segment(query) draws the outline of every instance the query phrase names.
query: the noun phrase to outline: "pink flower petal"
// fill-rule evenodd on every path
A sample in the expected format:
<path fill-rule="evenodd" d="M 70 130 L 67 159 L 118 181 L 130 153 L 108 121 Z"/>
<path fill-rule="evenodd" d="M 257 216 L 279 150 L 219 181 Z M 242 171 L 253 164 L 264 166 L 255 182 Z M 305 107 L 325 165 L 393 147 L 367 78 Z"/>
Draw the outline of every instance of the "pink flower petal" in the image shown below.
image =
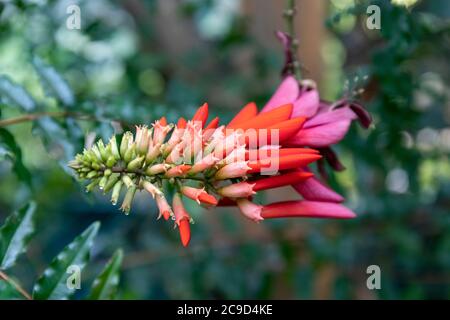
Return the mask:
<path fill-rule="evenodd" d="M 343 197 L 326 186 L 315 177 L 312 177 L 302 182 L 291 186 L 307 200 L 329 202 L 334 202 L 339 203 L 344 201 Z"/>
<path fill-rule="evenodd" d="M 343 120 L 352 120 L 357 118 L 357 115 L 348 107 L 343 107 L 338 109 L 330 110 L 326 107 L 321 107 L 318 113 L 313 117 L 306 121 L 303 128 L 307 129 L 313 127 L 320 125 L 326 124 Z"/>
<path fill-rule="evenodd" d="M 317 126 L 305 129 L 301 129 L 294 137 L 285 142 L 285 145 L 290 146 L 307 146 L 311 147 L 318 148 L 326 147 L 330 145 L 335 144 L 340 141 L 344 137 L 348 130 L 351 124 L 351 120 L 343 120 L 335 122 Z"/>
<path fill-rule="evenodd" d="M 288 103 L 292 103 L 298 98 L 299 94 L 299 86 L 297 80 L 292 76 L 287 76 L 282 82 L 277 89 L 270 99 L 264 107 L 261 112 L 266 112 L 283 105 Z"/>
<path fill-rule="evenodd" d="M 293 112 L 291 117 L 300 117 L 300 116 L 309 118 L 314 116 L 317 112 L 319 107 L 320 100 L 318 90 L 312 89 L 301 94 L 299 98 L 294 102 L 294 107 Z"/>
<path fill-rule="evenodd" d="M 332 218 L 347 219 L 357 217 L 351 210 L 340 204 L 334 203 L 310 201 L 287 201 L 285 202 L 280 202 L 271 204 L 263 207 L 261 215 L 264 219 L 276 218 L 299 217 L 322 218 Z"/>

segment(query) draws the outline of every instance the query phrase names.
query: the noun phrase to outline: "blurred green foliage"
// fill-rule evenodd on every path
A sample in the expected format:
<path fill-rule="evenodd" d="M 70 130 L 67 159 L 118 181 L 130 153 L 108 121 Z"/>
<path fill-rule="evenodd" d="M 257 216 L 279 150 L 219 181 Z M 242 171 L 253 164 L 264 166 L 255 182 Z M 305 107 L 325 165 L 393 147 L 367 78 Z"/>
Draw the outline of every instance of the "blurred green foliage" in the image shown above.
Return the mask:
<path fill-rule="evenodd" d="M 37 277 L 64 246 L 95 220 L 103 222 L 91 253 L 92 267 L 83 272 L 82 288 L 74 298 L 85 297 L 94 278 L 119 246 L 124 252 L 119 297 L 128 299 L 205 298 L 382 298 L 450 298 L 450 98 L 449 94 L 450 8 L 447 1 L 422 1 L 408 9 L 383 1 L 329 1 L 327 25 L 330 31 L 322 45 L 325 70 L 321 86 L 326 99 L 335 99 L 344 94 L 343 80 L 369 76 L 362 99 L 375 120 L 373 128 L 365 133 L 355 125 L 337 151 L 347 170 L 336 174 L 329 172 L 330 184 L 348 198 L 348 205 L 360 215 L 352 221 L 273 221 L 257 225 L 245 221 L 233 210 L 201 211 L 193 204 L 188 210 L 196 217 L 191 248 L 183 250 L 173 229 L 156 220 L 155 205 L 146 197 L 138 197 L 131 216 L 123 216 L 100 195 L 86 195 L 71 176 L 66 164 L 83 146 L 85 141 L 97 137 L 107 138 L 121 126 L 125 128 L 137 123 L 148 123 L 163 115 L 173 120 L 180 116 L 189 117 L 202 102 L 209 101 L 215 114 L 227 121 L 246 101 L 256 101 L 260 106 L 268 99 L 278 80 L 282 62 L 282 52 L 267 50 L 253 38 L 246 18 L 239 10 L 239 1 L 86 1 L 76 1 L 81 9 L 81 30 L 68 30 L 66 25 L 68 1 L 20 1 L 0 3 L 0 122 L 32 113 L 39 117 L 0 128 L 0 221 L 32 198 L 37 204 L 34 241 L 12 269 L 14 277 L 30 292 Z M 365 28 L 366 9 L 370 3 L 381 7 L 381 31 Z M 367 266 L 379 264 L 382 274 L 382 289 L 371 291 L 366 288 Z M 121 255 L 117 253 L 100 277 L 115 277 Z M 0 280 L 0 297 L 15 291 Z M 102 295 L 98 279 L 95 294 Z M 111 289 L 106 288 L 103 297 L 108 297 Z"/>

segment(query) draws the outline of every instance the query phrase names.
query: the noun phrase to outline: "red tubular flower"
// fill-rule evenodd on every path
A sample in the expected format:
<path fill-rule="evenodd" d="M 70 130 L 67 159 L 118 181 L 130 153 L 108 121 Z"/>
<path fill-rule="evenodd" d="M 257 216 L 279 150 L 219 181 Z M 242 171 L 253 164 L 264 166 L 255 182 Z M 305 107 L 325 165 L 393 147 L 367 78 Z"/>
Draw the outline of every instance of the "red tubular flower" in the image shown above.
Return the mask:
<path fill-rule="evenodd" d="M 258 111 L 256 104 L 254 102 L 250 102 L 229 122 L 228 127 L 231 128 L 238 123 L 247 121 L 251 119 L 257 115 Z"/>
<path fill-rule="evenodd" d="M 288 185 L 300 184 L 315 175 L 309 172 L 295 171 L 297 172 L 292 172 L 275 176 L 260 179 L 252 182 L 254 182 L 253 190 L 258 191 L 270 189 Z"/>
<path fill-rule="evenodd" d="M 227 129 L 244 129 L 242 130 L 251 129 L 264 129 L 274 124 L 282 122 L 289 119 L 291 116 L 293 108 L 293 104 L 285 104 L 265 113 L 261 113 L 258 115 L 245 121 L 241 121 L 233 125 L 228 124 Z"/>
<path fill-rule="evenodd" d="M 314 201 L 288 201 L 284 202 L 277 202 L 263 207 L 261 213 L 261 217 L 265 219 L 278 218 L 300 217 L 321 218 L 336 218 L 343 219 L 354 218 L 355 214 L 350 210 L 340 204 Z"/>
<path fill-rule="evenodd" d="M 182 193 L 187 197 L 196 201 L 198 204 L 203 203 L 215 206 L 216 204 L 217 206 L 218 201 L 215 197 L 209 194 L 203 189 L 199 189 L 187 186 L 183 186 L 181 189 Z"/>
<path fill-rule="evenodd" d="M 181 241 L 184 247 L 185 247 L 189 244 L 191 235 L 190 230 L 190 217 L 184 207 L 180 194 L 176 193 L 173 198 L 173 207 L 175 218 L 175 222 L 179 229 Z"/>
<path fill-rule="evenodd" d="M 189 165 L 179 165 L 177 166 L 172 168 L 167 171 L 166 176 L 166 177 L 170 178 L 184 176 L 191 168 L 191 166 Z"/>
<path fill-rule="evenodd" d="M 202 129 L 205 124 L 208 117 L 208 104 L 206 103 L 204 103 L 197 111 L 194 116 L 193 115 L 192 122 L 193 122 L 199 121 L 201 124 Z"/>
<path fill-rule="evenodd" d="M 98 185 L 113 192 L 112 201 L 116 203 L 122 187 L 128 188 L 122 207 L 124 211 L 129 211 L 136 190 L 147 190 L 155 200 L 161 215 L 167 220 L 173 215 L 184 247 L 190 242 L 190 217 L 182 203 L 182 195 L 206 206 L 236 206 L 245 217 L 257 223 L 265 219 L 293 217 L 334 218 L 353 218 L 355 214 L 340 204 L 344 199 L 318 179 L 308 166 L 321 159 L 330 160 L 335 168 L 343 169 L 336 155 L 329 147 L 342 139 L 354 119 L 358 119 L 365 128 L 370 124 L 370 115 L 358 104 L 343 100 L 333 104 L 321 102 L 315 86 L 310 82 L 298 83 L 292 76 L 287 76 L 264 108 L 259 113 L 255 103 L 249 103 L 226 125 L 219 126 L 219 119 L 215 118 L 206 125 L 209 111 L 206 102 L 197 110 L 191 121 L 180 118 L 176 124 L 168 124 L 164 117 L 157 121 L 150 130 L 145 126 L 137 127 L 135 136 L 130 132 L 125 133 L 119 146 L 114 138 L 105 146 L 102 141 L 80 154 L 69 164 L 82 179 L 92 180 L 88 188 Z M 280 202 L 264 205 L 254 203 L 252 197 L 255 193 L 290 185 L 302 196 L 303 200 Z M 163 192 L 167 184 L 176 189 L 171 208 Z"/>
<path fill-rule="evenodd" d="M 172 210 L 166 199 L 163 195 L 156 195 L 155 199 L 159 210 L 159 214 L 158 219 L 162 216 L 166 220 L 168 220 L 173 213 L 172 214 Z"/>
<path fill-rule="evenodd" d="M 303 155 L 291 155 L 275 158 L 268 158 L 260 160 L 253 161 L 249 161 L 247 165 L 251 168 L 247 173 L 252 173 L 259 172 L 265 168 L 276 167 L 280 170 L 285 170 L 297 168 L 305 166 L 322 158 L 322 156 L 315 154 L 305 154 Z"/>

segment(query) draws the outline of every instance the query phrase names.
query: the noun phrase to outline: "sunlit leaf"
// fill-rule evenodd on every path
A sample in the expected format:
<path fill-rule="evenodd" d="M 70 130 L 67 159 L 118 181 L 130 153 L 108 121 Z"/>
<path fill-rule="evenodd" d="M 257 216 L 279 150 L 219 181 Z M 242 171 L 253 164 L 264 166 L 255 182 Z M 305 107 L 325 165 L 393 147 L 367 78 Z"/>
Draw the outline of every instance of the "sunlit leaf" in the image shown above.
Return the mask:
<path fill-rule="evenodd" d="M 114 254 L 103 270 L 95 280 L 92 287 L 89 297 L 90 300 L 108 300 L 114 299 L 116 294 L 119 282 L 120 275 L 119 273 L 123 258 L 123 253 L 121 249 L 118 249 Z"/>
<path fill-rule="evenodd" d="M 70 275 L 68 272 L 71 267 L 75 267 L 82 271 L 89 259 L 90 250 L 93 244 L 93 240 L 97 233 L 100 226 L 100 222 L 95 222 L 88 227 L 82 234 L 78 236 L 57 255 L 35 284 L 33 290 L 33 298 L 38 300 L 53 299 L 51 300 L 67 299 L 73 294 L 76 289 L 76 287 L 69 285 L 68 278 Z"/>
<path fill-rule="evenodd" d="M 4 224 L 0 228 L 0 269 L 5 270 L 13 266 L 18 256 L 26 250 L 26 246 L 34 229 L 33 220 L 33 215 L 37 205 L 33 202 L 31 202 L 15 212 L 7 218 Z"/>

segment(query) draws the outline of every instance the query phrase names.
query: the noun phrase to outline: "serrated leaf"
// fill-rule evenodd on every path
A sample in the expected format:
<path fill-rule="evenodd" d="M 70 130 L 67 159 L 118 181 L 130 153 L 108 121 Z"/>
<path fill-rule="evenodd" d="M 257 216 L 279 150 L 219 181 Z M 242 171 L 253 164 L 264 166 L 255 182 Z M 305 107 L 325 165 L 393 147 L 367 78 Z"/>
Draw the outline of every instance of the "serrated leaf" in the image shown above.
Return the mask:
<path fill-rule="evenodd" d="M 20 148 L 17 144 L 14 137 L 8 130 L 4 128 L 0 128 L 0 144 L 3 148 L 7 148 L 9 152 L 5 155 L 9 157 L 12 161 L 13 165 L 13 170 L 17 176 L 20 180 L 25 182 L 29 185 L 31 185 L 31 174 L 28 170 L 23 163 L 22 158 L 22 152 Z"/>
<path fill-rule="evenodd" d="M 88 299 L 93 300 L 110 300 L 114 299 L 116 294 L 119 282 L 120 275 L 119 273 L 123 258 L 123 251 L 119 248 L 114 254 L 98 277 L 94 281 Z"/>
<path fill-rule="evenodd" d="M 0 75 L 0 99 L 2 103 L 9 105 L 13 105 L 18 107 L 27 112 L 35 110 L 37 106 L 36 103 L 29 93 L 21 86 L 12 81 L 10 78 L 4 75 Z"/>
<path fill-rule="evenodd" d="M 72 91 L 68 84 L 64 79 L 53 67 L 46 64 L 39 58 L 35 57 L 33 61 L 35 68 L 45 85 L 47 94 L 54 97 L 60 101 L 66 106 L 71 106 L 75 103 L 75 99 Z"/>
<path fill-rule="evenodd" d="M 100 225 L 100 222 L 93 222 L 83 233 L 78 236 L 55 257 L 49 266 L 35 284 L 33 290 L 33 299 L 44 300 L 53 300 L 68 299 L 74 292 L 77 289 L 68 285 L 67 280 L 69 275 L 67 272 L 69 267 L 76 266 L 81 272 L 89 259 L 90 250 L 93 244 L 93 240 L 97 233 Z"/>
<path fill-rule="evenodd" d="M 5 270 L 13 266 L 18 256 L 25 251 L 31 235 L 34 230 L 33 217 L 36 207 L 35 202 L 31 202 L 26 205 L 8 217 L 5 222 L 0 228 L 0 269 Z"/>

